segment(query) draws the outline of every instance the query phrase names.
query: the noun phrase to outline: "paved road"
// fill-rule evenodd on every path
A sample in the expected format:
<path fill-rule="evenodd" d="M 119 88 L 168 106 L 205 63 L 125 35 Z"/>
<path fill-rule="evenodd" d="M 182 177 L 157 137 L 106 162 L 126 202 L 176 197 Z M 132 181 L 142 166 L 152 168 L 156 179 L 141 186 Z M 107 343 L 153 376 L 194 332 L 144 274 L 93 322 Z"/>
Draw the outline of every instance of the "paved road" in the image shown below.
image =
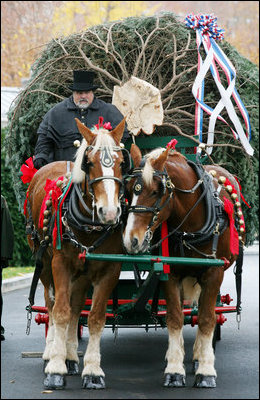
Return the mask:
<path fill-rule="evenodd" d="M 186 387 L 181 389 L 167 389 L 162 387 L 162 382 L 164 366 L 164 357 L 167 347 L 167 329 L 149 330 L 148 334 L 142 329 L 121 329 L 115 342 L 111 329 L 105 329 L 101 343 L 102 355 L 102 366 L 106 374 L 106 381 L 107 389 L 102 391 L 86 391 L 81 389 L 81 376 L 67 377 L 67 390 L 48 393 L 43 393 L 43 361 L 39 358 L 22 358 L 20 353 L 32 351 L 42 352 L 44 348 L 44 325 L 38 326 L 33 320 L 30 336 L 25 335 L 26 321 L 26 314 L 25 310 L 29 289 L 21 289 L 10 292 L 4 294 L 3 323 L 6 330 L 6 340 L 2 342 L 1 383 L 1 399 L 33 399 L 37 398 L 74 399 L 84 398 L 93 399 L 218 399 L 255 399 L 259 398 L 259 372 L 258 368 L 259 350 L 258 334 L 259 322 L 259 255 L 246 255 L 244 263 L 242 298 L 242 318 L 240 330 L 237 329 L 236 314 L 226 314 L 228 320 L 222 327 L 222 340 L 217 343 L 215 364 L 218 373 L 217 388 L 213 389 L 192 389 L 193 379 L 191 359 L 193 342 L 195 337 L 196 328 L 189 326 L 184 326 L 186 373 L 187 371 Z M 226 273 L 220 294 L 228 293 L 236 300 L 235 282 L 233 272 L 230 268 Z M 43 305 L 43 289 L 39 285 L 36 298 L 36 305 Z M 84 328 L 83 338 L 80 342 L 79 350 L 84 351 L 87 343 L 87 328 Z"/>

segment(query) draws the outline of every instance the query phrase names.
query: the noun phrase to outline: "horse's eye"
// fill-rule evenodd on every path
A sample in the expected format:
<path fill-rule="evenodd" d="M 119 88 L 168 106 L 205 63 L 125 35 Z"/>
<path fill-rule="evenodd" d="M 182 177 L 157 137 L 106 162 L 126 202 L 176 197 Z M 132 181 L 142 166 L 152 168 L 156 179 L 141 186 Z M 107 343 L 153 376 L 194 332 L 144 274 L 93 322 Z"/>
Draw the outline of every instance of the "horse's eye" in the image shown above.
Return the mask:
<path fill-rule="evenodd" d="M 152 192 L 152 196 L 157 196 L 158 195 L 158 191 L 157 190 L 153 190 Z"/>

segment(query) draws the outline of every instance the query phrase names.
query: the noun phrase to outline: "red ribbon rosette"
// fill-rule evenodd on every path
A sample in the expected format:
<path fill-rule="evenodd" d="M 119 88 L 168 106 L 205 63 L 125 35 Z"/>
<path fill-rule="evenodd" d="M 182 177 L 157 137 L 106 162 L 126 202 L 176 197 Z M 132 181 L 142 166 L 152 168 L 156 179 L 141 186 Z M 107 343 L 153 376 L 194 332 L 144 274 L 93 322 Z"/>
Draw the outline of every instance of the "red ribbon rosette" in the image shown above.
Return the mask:
<path fill-rule="evenodd" d="M 20 170 L 23 174 L 20 178 L 24 184 L 29 183 L 30 183 L 34 175 L 37 171 L 33 164 L 33 158 L 31 157 L 24 162 L 26 163 L 22 165 Z"/>
<path fill-rule="evenodd" d="M 103 124 L 104 119 L 101 115 L 99 118 L 98 124 L 95 124 L 95 126 L 99 131 L 99 128 L 103 128 L 107 130 L 112 130 L 112 127 L 110 122 L 107 122 Z"/>
<path fill-rule="evenodd" d="M 175 150 L 175 146 L 177 145 L 178 141 L 176 139 L 172 139 L 166 146 L 166 148 L 172 149 Z"/>

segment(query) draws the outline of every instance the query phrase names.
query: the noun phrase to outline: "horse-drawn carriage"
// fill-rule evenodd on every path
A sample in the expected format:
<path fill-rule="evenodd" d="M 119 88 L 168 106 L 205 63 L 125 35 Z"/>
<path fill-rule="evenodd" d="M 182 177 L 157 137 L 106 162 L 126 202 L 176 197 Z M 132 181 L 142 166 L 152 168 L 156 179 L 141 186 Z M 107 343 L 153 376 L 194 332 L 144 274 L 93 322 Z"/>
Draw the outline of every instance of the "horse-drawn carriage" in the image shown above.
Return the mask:
<path fill-rule="evenodd" d="M 103 129 L 93 132 L 77 121 L 78 128 L 83 137 L 74 165 L 69 162 L 56 162 L 41 168 L 34 176 L 29 188 L 27 198 L 28 237 L 30 245 L 36 254 L 36 271 L 31 290 L 28 313 L 37 312 L 36 323 L 46 323 L 46 345 L 43 357 L 46 362 L 44 387 L 51 389 L 65 388 L 65 375 L 79 373 L 77 348 L 82 326 L 88 324 L 89 336 L 82 375 L 84 389 L 101 389 L 105 387 L 104 373 L 100 366 L 100 338 L 104 326 L 110 326 L 114 329 L 126 326 L 152 327 L 167 326 L 169 334 L 169 345 L 166 355 L 167 363 L 164 380 L 164 387 L 180 387 L 185 385 L 184 354 L 182 332 L 183 324 L 198 325 L 193 357 L 195 373 L 195 387 L 216 387 L 216 372 L 214 366 L 214 345 L 216 339 L 220 339 L 220 327 L 226 319 L 224 313 L 240 312 L 240 296 L 239 292 L 237 306 L 228 306 L 231 300 L 229 295 L 221 296 L 220 289 L 225 270 L 238 258 L 241 262 L 245 230 L 237 182 L 231 174 L 219 166 L 201 165 L 207 158 L 203 152 L 194 152 L 194 141 L 190 138 L 177 137 L 178 143 L 171 137 L 136 138 L 134 144 L 127 143 L 125 149 L 120 145 L 124 124 L 124 119 L 112 132 Z M 34 292 L 39 275 L 44 286 L 46 308 L 34 306 Z M 186 150 L 192 147 L 192 153 Z"/>

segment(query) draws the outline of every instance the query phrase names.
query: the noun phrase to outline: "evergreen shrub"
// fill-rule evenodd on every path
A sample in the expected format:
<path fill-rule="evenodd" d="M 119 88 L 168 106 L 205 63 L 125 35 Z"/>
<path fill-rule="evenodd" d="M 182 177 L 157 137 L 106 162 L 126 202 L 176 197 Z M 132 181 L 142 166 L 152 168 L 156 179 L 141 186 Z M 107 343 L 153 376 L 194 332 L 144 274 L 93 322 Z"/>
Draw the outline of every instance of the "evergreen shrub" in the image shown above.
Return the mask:
<path fill-rule="evenodd" d="M 34 264 L 31 251 L 29 247 L 25 233 L 25 218 L 23 214 L 19 211 L 18 203 L 16 197 L 13 187 L 12 171 L 10 167 L 9 163 L 6 163 L 6 154 L 4 149 L 1 145 L 1 193 L 5 198 L 7 202 L 11 217 L 14 229 L 14 244 L 13 259 L 9 261 L 9 266 L 29 266 Z M 6 130 L 4 127 L 1 131 L 1 143 L 4 139 Z"/>

